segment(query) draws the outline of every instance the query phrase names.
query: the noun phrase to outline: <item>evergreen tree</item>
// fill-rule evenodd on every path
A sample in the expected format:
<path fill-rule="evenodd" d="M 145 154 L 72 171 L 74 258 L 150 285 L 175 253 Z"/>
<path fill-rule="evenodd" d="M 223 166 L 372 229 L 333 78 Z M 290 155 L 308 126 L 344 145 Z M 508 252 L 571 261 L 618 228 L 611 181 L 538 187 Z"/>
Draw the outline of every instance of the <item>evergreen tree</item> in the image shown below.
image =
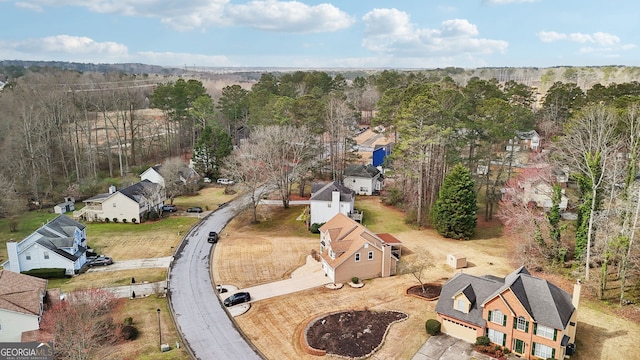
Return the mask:
<path fill-rule="evenodd" d="M 459 239 L 469 239 L 474 233 L 477 222 L 477 211 L 476 194 L 474 188 L 474 181 L 469 170 L 460 164 L 456 164 L 445 177 L 437 199 L 431 213 L 433 226 L 439 234 L 448 238 Z"/>
<path fill-rule="evenodd" d="M 204 128 L 194 148 L 193 160 L 196 169 L 199 173 L 212 179 L 217 178 L 220 174 L 220 168 L 225 158 L 232 153 L 233 147 L 230 136 L 223 130 L 219 127 L 206 125 Z"/>

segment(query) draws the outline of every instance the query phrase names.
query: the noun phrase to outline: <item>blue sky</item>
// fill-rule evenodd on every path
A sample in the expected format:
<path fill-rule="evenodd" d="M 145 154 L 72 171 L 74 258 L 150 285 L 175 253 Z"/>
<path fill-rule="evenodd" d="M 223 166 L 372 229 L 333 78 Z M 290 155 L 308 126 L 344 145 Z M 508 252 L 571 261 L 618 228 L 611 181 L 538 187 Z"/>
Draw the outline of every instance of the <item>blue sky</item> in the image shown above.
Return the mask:
<path fill-rule="evenodd" d="M 452 66 L 468 68 L 509 66 L 526 67 L 619 65 L 640 66 L 640 33 L 636 18 L 640 12 L 640 3 L 632 0 L 450 0 L 306 0 L 301 1 L 259 0 L 0 0 L 0 60 L 47 60 L 102 63 L 121 63 L 130 62 L 171 66 L 336 68 L 431 68 Z"/>

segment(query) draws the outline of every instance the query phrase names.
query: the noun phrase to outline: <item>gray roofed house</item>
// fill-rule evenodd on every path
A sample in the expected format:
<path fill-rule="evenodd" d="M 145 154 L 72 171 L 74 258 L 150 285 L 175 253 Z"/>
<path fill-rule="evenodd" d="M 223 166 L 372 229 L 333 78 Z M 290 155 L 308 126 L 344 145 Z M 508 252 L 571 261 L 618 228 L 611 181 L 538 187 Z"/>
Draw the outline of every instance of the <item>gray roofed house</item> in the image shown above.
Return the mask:
<path fill-rule="evenodd" d="M 86 237 L 86 226 L 69 218 L 65 215 L 59 215 L 35 231 L 18 243 L 14 242 L 7 242 L 8 260 L 2 264 L 3 268 L 17 273 L 39 268 L 64 268 L 67 275 L 72 275 L 80 269 L 86 261 L 87 242 Z"/>
<path fill-rule="evenodd" d="M 382 189 L 383 181 L 383 177 L 381 171 L 377 168 L 370 164 L 366 164 L 362 165 L 349 165 L 344 172 L 344 185 L 348 188 L 352 190 L 357 194 L 362 195 L 370 195 L 378 193 Z"/>
<path fill-rule="evenodd" d="M 86 207 L 74 212 L 74 218 L 89 221 L 101 221 L 128 222 L 139 223 L 144 220 L 146 214 L 152 211 L 160 211 L 166 197 L 164 186 L 146 179 L 120 190 L 116 190 L 115 186 L 110 186 L 109 193 L 99 194 L 83 201 Z"/>
<path fill-rule="evenodd" d="M 345 186 L 336 181 L 325 184 L 313 184 L 310 200 L 310 211 L 311 215 L 310 224 L 321 224 L 325 223 L 339 213 L 347 215 L 355 211 L 354 207 L 355 195 L 353 191 Z"/>
<path fill-rule="evenodd" d="M 573 296 L 544 279 L 532 276 L 523 265 L 504 278 L 488 275 L 480 277 L 462 273 L 457 274 L 444 285 L 435 309 L 441 325 L 442 332 L 473 343 L 477 337 L 485 335 L 495 344 L 509 348 L 513 352 L 525 358 L 562 358 L 573 353 L 574 349 L 577 315 L 581 285 L 577 283 L 574 287 Z"/>

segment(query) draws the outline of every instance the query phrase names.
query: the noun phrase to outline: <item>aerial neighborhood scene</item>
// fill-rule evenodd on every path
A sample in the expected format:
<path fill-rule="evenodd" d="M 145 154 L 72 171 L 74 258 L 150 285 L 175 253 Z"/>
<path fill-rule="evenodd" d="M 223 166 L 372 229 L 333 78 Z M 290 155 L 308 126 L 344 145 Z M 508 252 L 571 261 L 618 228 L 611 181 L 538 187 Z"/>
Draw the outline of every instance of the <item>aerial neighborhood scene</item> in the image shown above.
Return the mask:
<path fill-rule="evenodd" d="M 392 359 L 396 360 L 501 359 L 640 359 L 640 334 L 640 205 L 640 35 L 632 31 L 640 5 L 513 0 L 357 2 L 353 1 L 217 0 L 180 4 L 157 0 L 142 3 L 39 1 L 0 3 L 4 30 L 0 45 L 0 357 L 27 359 Z"/>

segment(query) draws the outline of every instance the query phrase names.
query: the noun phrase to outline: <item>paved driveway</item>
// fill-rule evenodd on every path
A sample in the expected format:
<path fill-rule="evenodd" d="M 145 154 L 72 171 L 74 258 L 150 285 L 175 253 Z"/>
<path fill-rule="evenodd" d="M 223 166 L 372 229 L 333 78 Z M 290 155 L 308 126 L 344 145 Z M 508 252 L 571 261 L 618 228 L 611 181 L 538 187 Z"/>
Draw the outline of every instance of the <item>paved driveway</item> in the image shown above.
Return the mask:
<path fill-rule="evenodd" d="M 168 257 L 142 259 L 119 261 L 118 262 L 116 258 L 115 261 L 112 265 L 102 266 L 98 266 L 89 268 L 87 272 L 99 272 L 110 271 L 127 270 L 145 268 L 168 268 L 170 264 L 172 257 Z"/>
<path fill-rule="evenodd" d="M 431 336 L 414 356 L 411 360 L 460 360 L 465 359 L 488 360 L 492 360 L 492 358 L 486 355 L 478 353 L 474 350 L 473 345 L 464 341 L 444 334 L 441 334 L 436 336 Z"/>

